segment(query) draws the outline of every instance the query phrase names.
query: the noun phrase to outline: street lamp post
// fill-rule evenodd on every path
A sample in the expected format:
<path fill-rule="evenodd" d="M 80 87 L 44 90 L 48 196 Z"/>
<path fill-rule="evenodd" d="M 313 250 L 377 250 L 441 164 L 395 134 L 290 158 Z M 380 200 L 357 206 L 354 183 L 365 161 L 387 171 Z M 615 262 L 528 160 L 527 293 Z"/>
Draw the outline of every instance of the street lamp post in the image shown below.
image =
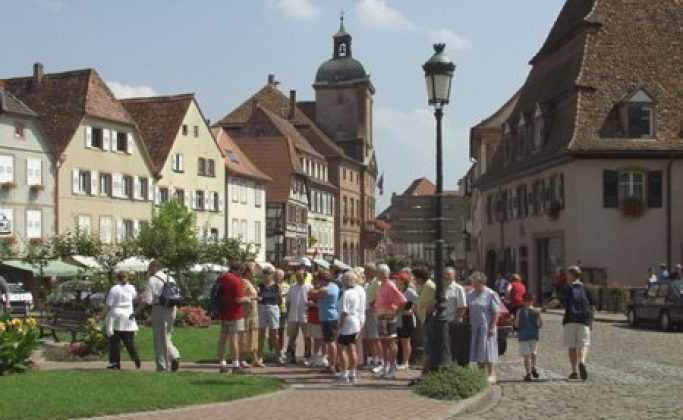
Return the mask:
<path fill-rule="evenodd" d="M 452 360 L 449 348 L 449 333 L 447 315 L 447 303 L 445 297 L 443 280 L 444 262 L 443 213 L 442 198 L 443 194 L 442 129 L 443 106 L 449 103 L 451 83 L 456 65 L 444 54 L 445 43 L 434 44 L 434 55 L 423 65 L 428 93 L 428 103 L 435 107 L 436 131 L 436 189 L 435 193 L 436 209 L 436 240 L 434 274 L 434 280 L 436 284 L 436 313 L 433 322 L 433 340 L 429 357 L 430 365 L 430 370 L 438 370 L 449 366 Z"/>

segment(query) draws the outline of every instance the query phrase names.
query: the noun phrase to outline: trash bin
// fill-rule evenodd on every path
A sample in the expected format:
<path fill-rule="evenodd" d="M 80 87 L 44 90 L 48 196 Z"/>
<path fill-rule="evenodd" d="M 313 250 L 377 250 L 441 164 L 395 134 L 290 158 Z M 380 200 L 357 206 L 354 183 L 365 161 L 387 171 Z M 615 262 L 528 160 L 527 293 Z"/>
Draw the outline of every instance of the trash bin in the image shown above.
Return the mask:
<path fill-rule="evenodd" d="M 471 326 L 467 323 L 450 322 L 449 326 L 450 340 L 450 348 L 452 359 L 452 361 L 463 367 L 469 365 L 470 354 Z"/>

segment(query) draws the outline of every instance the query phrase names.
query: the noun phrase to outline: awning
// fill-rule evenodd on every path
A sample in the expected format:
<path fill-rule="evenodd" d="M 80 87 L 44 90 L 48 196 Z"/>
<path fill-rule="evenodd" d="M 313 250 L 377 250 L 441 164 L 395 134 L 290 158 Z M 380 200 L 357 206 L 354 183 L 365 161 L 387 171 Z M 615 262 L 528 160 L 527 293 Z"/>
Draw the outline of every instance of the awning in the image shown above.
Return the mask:
<path fill-rule="evenodd" d="M 329 268 L 330 265 L 329 262 L 321 258 L 315 258 L 317 259 L 313 259 L 313 263 L 324 268 Z"/>
<path fill-rule="evenodd" d="M 101 271 L 102 267 L 95 258 L 91 256 L 74 255 L 68 258 L 76 264 L 95 271 Z"/>
<path fill-rule="evenodd" d="M 38 264 L 34 265 L 22 260 L 5 260 L 1 264 L 17 269 L 32 272 L 35 276 L 48 277 L 76 277 L 88 275 L 92 275 L 89 269 L 66 263 L 60 260 L 49 260 L 46 265 L 41 268 Z"/>
<path fill-rule="evenodd" d="M 134 256 L 126 259 L 117 264 L 115 268 L 116 271 L 127 271 L 142 272 L 146 272 L 151 261 L 141 256 Z"/>
<path fill-rule="evenodd" d="M 221 265 L 209 263 L 205 263 L 203 264 L 196 264 L 190 268 L 190 271 L 194 273 L 205 272 L 214 272 L 221 273 L 230 270 L 226 267 Z"/>

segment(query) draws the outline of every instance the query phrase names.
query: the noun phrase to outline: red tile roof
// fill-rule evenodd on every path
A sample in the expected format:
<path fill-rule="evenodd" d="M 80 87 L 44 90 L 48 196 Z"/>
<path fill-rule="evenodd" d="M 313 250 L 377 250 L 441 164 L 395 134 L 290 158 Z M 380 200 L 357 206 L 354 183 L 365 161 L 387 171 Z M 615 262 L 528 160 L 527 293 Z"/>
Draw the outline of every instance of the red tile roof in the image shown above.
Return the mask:
<path fill-rule="evenodd" d="M 221 150 L 229 174 L 234 174 L 263 182 L 270 182 L 273 180 L 268 175 L 261 171 L 243 151 L 224 129 L 220 128 L 213 128 L 212 132 Z M 229 156 L 230 153 L 234 155 Z"/>
<path fill-rule="evenodd" d="M 190 105 L 194 99 L 194 94 L 181 94 L 181 95 L 126 99 L 121 102 L 138 124 L 143 138 L 150 155 L 156 172 L 161 172 L 171 150 Z"/>
<path fill-rule="evenodd" d="M 6 89 L 12 94 L 17 97 L 38 114 L 38 121 L 55 156 L 59 157 L 63 153 L 85 116 L 94 117 L 135 126 L 135 122 L 93 68 L 59 73 L 44 74 L 38 87 L 34 86 L 33 77 L 25 77 L 5 79 L 4 84 Z"/>

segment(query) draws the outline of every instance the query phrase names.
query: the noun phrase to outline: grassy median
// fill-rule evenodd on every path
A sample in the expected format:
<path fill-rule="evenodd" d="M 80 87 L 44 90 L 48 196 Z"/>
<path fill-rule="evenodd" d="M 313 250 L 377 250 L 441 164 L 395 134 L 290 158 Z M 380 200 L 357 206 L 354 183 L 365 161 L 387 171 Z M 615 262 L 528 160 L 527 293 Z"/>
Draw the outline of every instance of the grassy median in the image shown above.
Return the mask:
<path fill-rule="evenodd" d="M 35 372 L 0 377 L 0 387 L 2 394 L 0 401 L 0 418 L 15 419 L 62 419 L 162 409 L 199 404 L 222 402 L 253 396 L 282 389 L 283 384 L 275 379 L 245 375 L 224 375 L 194 372 L 156 373 L 133 371 L 104 371 L 55 371 Z"/>

